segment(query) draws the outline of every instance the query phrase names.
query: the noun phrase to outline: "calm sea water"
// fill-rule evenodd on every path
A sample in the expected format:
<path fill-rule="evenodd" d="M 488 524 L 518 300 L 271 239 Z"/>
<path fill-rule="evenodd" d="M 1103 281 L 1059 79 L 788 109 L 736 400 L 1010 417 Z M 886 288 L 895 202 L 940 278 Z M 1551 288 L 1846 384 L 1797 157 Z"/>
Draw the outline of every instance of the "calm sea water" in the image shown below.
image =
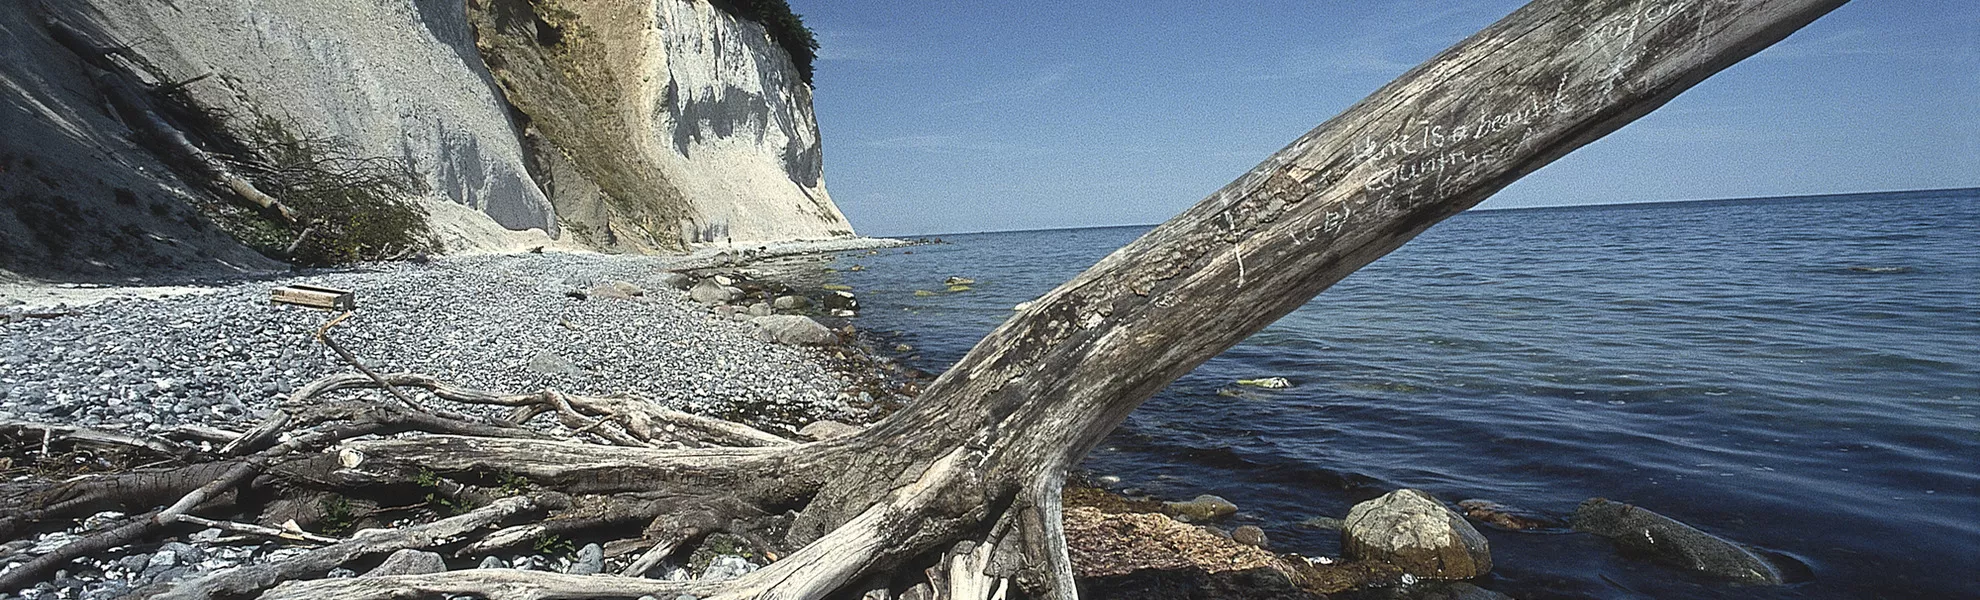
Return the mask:
<path fill-rule="evenodd" d="M 1482 212 L 1459 215 L 1316 297 L 1311 303 L 1179 380 L 1140 408 L 1085 464 L 1162 498 L 1222 494 L 1244 508 L 1237 522 L 1264 526 L 1279 551 L 1335 555 L 1338 533 L 1298 526 L 1312 515 L 1343 516 L 1352 504 L 1399 487 L 1421 488 L 1450 502 L 1473 497 L 1564 515 L 1593 495 L 1637 504 L 1723 536 L 1797 558 L 1813 571 L 1809 580 L 1777 588 L 1734 587 L 1621 556 L 1593 535 L 1489 531 L 1496 571 L 1479 584 L 1524 598 L 1980 598 L 1980 190 Z M 867 269 L 839 274 L 862 295 L 861 327 L 893 334 L 917 349 L 913 365 L 940 372 L 1012 312 L 1011 305 L 1036 297 L 1147 230 L 1132 227 L 943 236 L 947 243 L 838 259 Z M 1286 376 L 1296 387 L 1233 397 L 1218 394 L 1238 378 Z M 952 274 L 979 280 L 971 291 L 918 297 Z"/>

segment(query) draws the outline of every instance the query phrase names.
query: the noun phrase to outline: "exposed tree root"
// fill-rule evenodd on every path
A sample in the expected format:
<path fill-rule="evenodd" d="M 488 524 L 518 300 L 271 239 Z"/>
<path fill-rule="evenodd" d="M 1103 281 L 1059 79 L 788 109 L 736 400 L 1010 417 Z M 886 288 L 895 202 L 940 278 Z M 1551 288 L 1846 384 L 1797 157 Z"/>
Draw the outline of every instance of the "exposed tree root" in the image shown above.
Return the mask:
<path fill-rule="evenodd" d="M 536 496 L 513 496 L 500 499 L 461 515 L 398 530 L 364 529 L 345 541 L 317 549 L 289 560 L 220 571 L 180 584 L 154 598 L 161 600 L 190 600 L 212 598 L 248 597 L 285 581 L 295 581 L 318 577 L 352 560 L 409 548 L 428 548 L 468 534 L 518 514 L 539 508 L 552 501 Z"/>

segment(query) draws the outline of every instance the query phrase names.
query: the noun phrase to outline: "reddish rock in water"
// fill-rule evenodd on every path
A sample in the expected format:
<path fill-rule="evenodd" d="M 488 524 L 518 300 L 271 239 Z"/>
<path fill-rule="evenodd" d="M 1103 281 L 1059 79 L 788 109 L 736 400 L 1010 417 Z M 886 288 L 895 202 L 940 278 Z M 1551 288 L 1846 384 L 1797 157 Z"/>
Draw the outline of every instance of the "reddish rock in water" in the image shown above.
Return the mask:
<path fill-rule="evenodd" d="M 1564 530 L 1567 525 L 1558 519 L 1505 506 L 1489 500 L 1477 499 L 1467 499 L 1457 503 L 1465 517 L 1472 521 L 1508 531 Z"/>

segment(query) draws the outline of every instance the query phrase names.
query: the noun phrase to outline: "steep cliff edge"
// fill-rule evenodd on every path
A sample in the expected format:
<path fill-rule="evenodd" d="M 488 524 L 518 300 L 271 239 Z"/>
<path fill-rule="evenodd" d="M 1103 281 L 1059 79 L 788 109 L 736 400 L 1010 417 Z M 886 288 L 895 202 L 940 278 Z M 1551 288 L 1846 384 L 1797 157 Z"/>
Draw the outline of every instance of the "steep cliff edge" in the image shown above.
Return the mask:
<path fill-rule="evenodd" d="M 737 243 L 850 236 L 851 228 L 831 200 L 823 182 L 819 134 L 811 109 L 811 92 L 788 53 L 774 43 L 763 26 L 718 9 L 704 0 L 659 0 L 637 3 L 614 0 L 477 0 L 469 5 L 480 49 L 508 98 L 529 121 L 528 139 L 548 174 L 550 199 L 578 235 L 598 244 L 664 248 L 686 243 Z"/>
<path fill-rule="evenodd" d="M 824 190 L 809 90 L 788 57 L 756 23 L 737 19 L 700 0 L 587 0 L 579 2 L 500 0 L 180 0 L 169 2 L 13 0 L 0 24 L 0 203 L 0 269 L 38 277 L 104 279 L 156 274 L 262 270 L 278 266 L 216 231 L 211 207 L 228 201 L 199 175 L 177 168 L 104 88 L 103 59 L 145 65 L 142 89 L 173 92 L 220 119 L 217 132 L 185 131 L 195 141 L 232 137 L 236 148 L 253 145 L 256 122 L 280 121 L 305 138 L 337 140 L 354 155 L 409 165 L 434 231 L 449 251 L 503 251 L 556 242 L 612 250 L 672 251 L 700 242 L 746 242 L 851 236 L 851 230 Z M 49 31 L 69 27 L 101 34 L 102 54 L 58 45 Z M 228 159 L 227 149 L 208 144 L 206 150 Z"/>

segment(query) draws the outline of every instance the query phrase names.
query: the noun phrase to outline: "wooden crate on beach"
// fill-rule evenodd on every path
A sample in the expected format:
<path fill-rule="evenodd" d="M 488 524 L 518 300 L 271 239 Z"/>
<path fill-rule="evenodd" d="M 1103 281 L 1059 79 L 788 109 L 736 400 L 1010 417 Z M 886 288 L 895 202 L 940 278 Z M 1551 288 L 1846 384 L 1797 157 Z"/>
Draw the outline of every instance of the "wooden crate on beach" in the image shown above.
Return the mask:
<path fill-rule="evenodd" d="M 296 284 L 274 287 L 271 293 L 271 302 L 281 304 L 289 304 L 327 310 L 352 310 L 354 306 L 354 292 L 324 287 Z"/>

